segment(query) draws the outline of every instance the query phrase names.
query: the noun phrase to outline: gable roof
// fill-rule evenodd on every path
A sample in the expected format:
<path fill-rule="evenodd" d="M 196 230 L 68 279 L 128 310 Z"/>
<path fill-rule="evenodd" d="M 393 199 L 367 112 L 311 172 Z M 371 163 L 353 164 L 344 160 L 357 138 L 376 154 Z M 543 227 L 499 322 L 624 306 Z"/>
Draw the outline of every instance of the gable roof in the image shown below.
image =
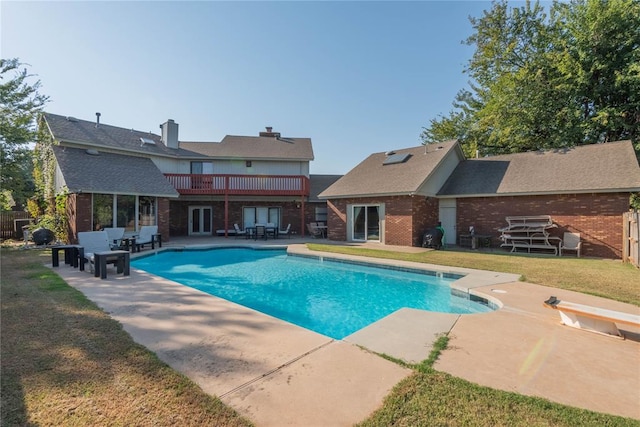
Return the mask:
<path fill-rule="evenodd" d="M 178 197 L 179 195 L 162 173 L 149 158 L 102 152 L 95 154 L 90 154 L 84 149 L 60 146 L 56 145 L 52 147 L 66 186 L 73 193 L 83 193 L 131 194 L 161 197 Z"/>
<path fill-rule="evenodd" d="M 395 150 L 393 155 L 397 162 L 384 164 L 391 153 L 379 152 L 371 155 L 319 195 L 320 199 L 390 195 L 411 195 L 419 191 L 428 179 L 436 170 L 448 154 L 457 151 L 461 160 L 463 155 L 456 141 L 448 141 L 437 144 L 431 144 L 410 148 Z"/>
<path fill-rule="evenodd" d="M 314 159 L 311 141 L 309 138 L 297 138 L 262 136 L 242 136 L 226 135 L 220 143 L 212 142 L 180 142 L 180 147 L 206 156 L 224 159 L 240 159 L 254 160 L 259 159 L 282 160 L 310 161 Z"/>
<path fill-rule="evenodd" d="M 194 158 L 203 158 L 201 154 L 183 149 L 172 149 L 163 144 L 159 135 L 149 132 L 145 132 L 113 126 L 101 123 L 96 127 L 96 122 L 48 113 L 43 113 L 43 117 L 54 139 L 69 145 L 76 144 L 137 153 L 149 155 Z M 141 138 L 151 140 L 155 144 L 143 144 Z"/>
<path fill-rule="evenodd" d="M 580 146 L 572 148 L 511 154 L 477 159 L 469 159 L 460 163 L 442 188 L 437 195 L 462 197 L 537 194 L 551 194 L 597 192 L 629 192 L 640 191 L 640 169 L 631 141 L 621 141 L 609 143 Z"/>

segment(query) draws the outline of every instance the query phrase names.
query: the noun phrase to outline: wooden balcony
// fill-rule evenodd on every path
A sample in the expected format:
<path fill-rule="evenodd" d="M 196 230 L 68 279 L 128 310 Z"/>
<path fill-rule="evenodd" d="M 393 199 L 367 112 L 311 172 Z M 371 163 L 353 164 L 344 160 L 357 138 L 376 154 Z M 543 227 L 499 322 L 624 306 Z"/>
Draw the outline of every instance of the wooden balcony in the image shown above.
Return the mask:
<path fill-rule="evenodd" d="M 309 180 L 306 176 L 266 175 L 226 175 L 204 174 L 165 174 L 167 179 L 180 194 L 191 195 L 244 195 L 289 196 L 309 196 Z"/>

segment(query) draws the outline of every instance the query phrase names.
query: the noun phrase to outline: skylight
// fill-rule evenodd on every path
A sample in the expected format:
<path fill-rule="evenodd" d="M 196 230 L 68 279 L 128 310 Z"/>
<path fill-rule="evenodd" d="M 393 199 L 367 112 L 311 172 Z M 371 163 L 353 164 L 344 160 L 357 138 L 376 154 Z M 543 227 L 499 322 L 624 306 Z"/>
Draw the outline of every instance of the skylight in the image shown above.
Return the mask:
<path fill-rule="evenodd" d="M 387 158 L 383 161 L 383 165 L 395 164 L 399 163 L 403 163 L 411 157 L 411 153 L 401 153 L 399 154 L 394 154 L 387 156 Z"/>
<path fill-rule="evenodd" d="M 151 139 L 142 137 L 140 137 L 140 139 L 143 145 L 144 144 L 155 145 L 155 141 Z"/>

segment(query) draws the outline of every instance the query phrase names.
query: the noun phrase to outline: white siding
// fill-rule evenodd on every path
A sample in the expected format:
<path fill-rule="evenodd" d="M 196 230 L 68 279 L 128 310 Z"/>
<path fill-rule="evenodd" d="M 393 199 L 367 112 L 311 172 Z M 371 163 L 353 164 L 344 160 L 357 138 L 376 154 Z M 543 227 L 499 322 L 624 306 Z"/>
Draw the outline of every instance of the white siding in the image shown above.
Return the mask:
<path fill-rule="evenodd" d="M 66 185 L 63 175 L 59 166 L 56 161 L 55 173 L 54 178 L 54 190 L 55 194 L 57 194 L 61 193 Z"/>
<path fill-rule="evenodd" d="M 453 148 L 437 167 L 427 181 L 418 192 L 419 194 L 427 196 L 435 196 L 442 187 L 451 174 L 460 162 L 462 160 L 457 150 Z"/>
<path fill-rule="evenodd" d="M 309 173 L 309 162 L 264 161 L 262 160 L 251 160 L 251 167 L 247 167 L 245 160 L 226 160 L 204 159 L 197 161 L 213 162 L 213 174 L 253 175 L 303 175 L 308 177 Z M 164 173 L 191 174 L 191 160 L 178 160 L 162 158 L 152 158 L 155 165 Z"/>

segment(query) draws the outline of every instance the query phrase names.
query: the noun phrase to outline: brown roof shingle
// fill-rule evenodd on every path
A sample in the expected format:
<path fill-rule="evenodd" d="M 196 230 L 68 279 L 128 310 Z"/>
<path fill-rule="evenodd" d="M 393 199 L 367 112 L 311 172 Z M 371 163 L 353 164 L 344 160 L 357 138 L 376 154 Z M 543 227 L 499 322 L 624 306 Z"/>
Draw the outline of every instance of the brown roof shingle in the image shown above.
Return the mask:
<path fill-rule="evenodd" d="M 375 153 L 371 155 L 319 195 L 320 198 L 334 198 L 357 197 L 380 195 L 408 195 L 417 192 L 450 152 L 455 149 L 459 150 L 456 140 L 442 143 L 395 150 L 395 154 L 401 156 L 406 154 L 410 157 L 404 162 L 392 164 L 383 164 L 387 156 L 384 152 Z"/>
<path fill-rule="evenodd" d="M 259 159 L 284 160 L 311 161 L 314 157 L 311 141 L 309 138 L 268 137 L 260 136 L 255 137 L 251 136 L 240 136 L 226 135 L 220 143 L 212 142 L 180 142 L 180 147 L 207 156 L 224 159 L 242 159 L 255 160 Z"/>
<path fill-rule="evenodd" d="M 149 158 L 103 152 L 89 154 L 86 149 L 58 146 L 53 146 L 53 151 L 64 179 L 64 183 L 71 193 L 81 193 L 132 194 L 165 197 L 178 197 L 178 193 L 161 172 Z"/>
<path fill-rule="evenodd" d="M 128 129 L 101 123 L 97 127 L 95 122 L 44 112 L 43 116 L 51 133 L 56 140 L 64 142 L 68 145 L 74 144 L 78 145 L 100 147 L 149 155 L 189 158 L 203 158 L 201 154 L 181 149 L 170 149 L 161 142 L 161 136 L 148 132 L 143 132 L 132 129 Z M 144 138 L 154 141 L 154 144 L 143 144 L 140 138 Z"/>
<path fill-rule="evenodd" d="M 469 159 L 460 163 L 438 194 L 440 196 L 516 195 L 525 194 L 551 194 L 593 192 L 640 191 L 640 169 L 631 141 L 621 141 L 609 143 L 580 146 L 572 148 L 511 154 L 477 159 Z"/>

